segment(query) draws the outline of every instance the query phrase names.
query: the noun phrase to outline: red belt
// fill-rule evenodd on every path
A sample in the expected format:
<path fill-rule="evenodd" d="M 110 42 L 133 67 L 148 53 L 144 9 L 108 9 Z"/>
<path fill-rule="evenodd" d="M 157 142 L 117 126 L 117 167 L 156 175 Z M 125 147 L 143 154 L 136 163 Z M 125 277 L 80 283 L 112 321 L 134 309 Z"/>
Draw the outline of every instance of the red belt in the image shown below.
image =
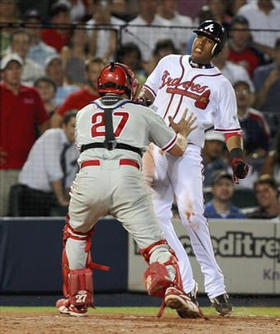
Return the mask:
<path fill-rule="evenodd" d="M 119 161 L 119 165 L 128 165 L 133 166 L 139 169 L 140 169 L 140 166 L 138 162 L 134 160 L 128 159 L 120 159 Z M 81 168 L 89 166 L 100 166 L 101 164 L 100 160 L 89 160 L 87 161 L 83 161 L 81 165 Z"/>

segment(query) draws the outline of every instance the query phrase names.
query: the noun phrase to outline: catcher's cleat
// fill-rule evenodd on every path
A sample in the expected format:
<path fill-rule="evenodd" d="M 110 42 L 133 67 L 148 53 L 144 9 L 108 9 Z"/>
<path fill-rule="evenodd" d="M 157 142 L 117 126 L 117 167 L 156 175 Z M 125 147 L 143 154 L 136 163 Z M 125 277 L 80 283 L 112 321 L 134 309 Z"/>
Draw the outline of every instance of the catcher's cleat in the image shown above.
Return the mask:
<path fill-rule="evenodd" d="M 232 311 L 232 305 L 229 300 L 229 296 L 225 293 L 225 294 L 220 295 L 210 300 L 212 304 L 212 306 L 214 306 L 216 310 L 221 316 L 225 316 L 230 314 Z"/>
<path fill-rule="evenodd" d="M 195 283 L 195 287 L 194 288 L 191 292 L 187 293 L 187 296 L 191 299 L 193 303 L 197 305 L 199 307 L 198 301 L 197 301 L 196 297 L 198 289 L 198 285 L 199 284 Z M 178 315 L 182 318 L 189 318 L 188 312 L 180 311 L 181 310 L 176 310 Z"/>
<path fill-rule="evenodd" d="M 58 308 L 59 312 L 63 314 L 67 314 L 71 316 L 82 317 L 87 315 L 87 308 L 85 305 L 77 306 L 70 304 L 70 303 L 69 299 L 58 299 L 56 303 L 56 307 Z"/>
<path fill-rule="evenodd" d="M 197 318 L 201 317 L 201 312 L 196 302 L 195 302 L 185 293 L 177 288 L 173 287 L 170 287 L 166 289 L 164 300 L 165 304 L 165 305 L 173 309 L 176 309 L 177 313 L 183 318 Z"/>

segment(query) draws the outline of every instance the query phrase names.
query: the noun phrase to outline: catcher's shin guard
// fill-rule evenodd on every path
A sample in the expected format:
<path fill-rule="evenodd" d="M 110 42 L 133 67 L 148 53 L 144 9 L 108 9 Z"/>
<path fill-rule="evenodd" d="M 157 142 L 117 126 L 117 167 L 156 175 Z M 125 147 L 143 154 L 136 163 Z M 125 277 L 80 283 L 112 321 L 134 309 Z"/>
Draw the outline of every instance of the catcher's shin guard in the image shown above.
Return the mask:
<path fill-rule="evenodd" d="M 69 299 L 70 304 L 77 306 L 85 305 L 86 307 L 90 305 L 94 307 L 94 296 L 93 273 L 93 269 L 98 269 L 108 271 L 109 267 L 93 263 L 90 250 L 91 244 L 91 237 L 93 233 L 92 230 L 86 233 L 81 233 L 76 231 L 72 229 L 70 225 L 66 222 L 64 229 L 63 239 L 64 243 L 64 247 L 62 255 L 62 263 L 63 285 L 63 293 L 66 298 Z M 69 264 L 65 247 L 68 238 L 82 241 L 86 241 L 85 252 L 87 255 L 86 265 L 85 268 L 72 270 L 69 268 Z"/>
<path fill-rule="evenodd" d="M 153 262 L 148 268 L 145 272 L 144 275 L 144 284 L 146 288 L 149 295 L 160 297 L 164 297 L 165 291 L 172 283 L 171 279 L 170 279 L 166 268 L 165 265 L 161 264 L 158 262 Z"/>
<path fill-rule="evenodd" d="M 83 306 L 87 307 L 90 306 L 94 306 L 93 295 L 93 280 L 92 269 L 86 268 L 87 269 L 70 270 L 68 275 L 69 293 L 69 300 L 71 305 L 78 306 Z"/>
<path fill-rule="evenodd" d="M 163 298 L 162 304 L 157 316 L 160 317 L 164 310 L 165 306 L 176 309 L 177 312 L 184 315 L 184 317 L 191 318 L 195 318 L 203 316 L 196 302 L 189 295 L 185 293 L 183 289 L 181 275 L 179 269 L 178 261 L 172 249 L 167 244 L 165 240 L 158 241 L 145 249 L 139 250 L 144 257 L 149 266 L 144 275 L 144 283 L 149 295 L 157 296 Z M 150 263 L 152 255 L 154 259 L 158 258 L 156 262 Z"/>
<path fill-rule="evenodd" d="M 165 240 L 161 240 L 157 242 L 144 249 L 140 250 L 141 253 L 149 265 L 148 269 L 144 272 L 144 284 L 147 290 L 149 295 L 151 295 L 159 297 L 163 297 L 167 288 L 171 286 L 182 286 L 182 282 L 177 259 Z M 164 257 L 159 251 L 159 260 L 150 264 L 150 260 L 153 252 L 161 250 L 159 249 L 164 247 Z"/>

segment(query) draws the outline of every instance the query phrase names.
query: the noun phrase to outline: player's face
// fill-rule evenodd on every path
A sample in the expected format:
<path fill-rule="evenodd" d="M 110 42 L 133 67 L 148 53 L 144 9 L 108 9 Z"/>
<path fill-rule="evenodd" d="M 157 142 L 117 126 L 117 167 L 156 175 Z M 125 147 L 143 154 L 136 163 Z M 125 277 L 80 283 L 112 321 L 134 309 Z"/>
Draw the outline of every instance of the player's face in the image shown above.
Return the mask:
<path fill-rule="evenodd" d="M 227 178 L 222 178 L 216 182 L 212 189 L 213 196 L 220 201 L 225 202 L 229 201 L 232 197 L 234 192 L 234 187 L 232 181 Z"/>
<path fill-rule="evenodd" d="M 266 208 L 270 207 L 273 202 L 274 204 L 276 200 L 277 202 L 277 195 L 276 191 L 267 184 L 260 184 L 256 186 L 255 193 L 257 200 L 261 208 Z"/>
<path fill-rule="evenodd" d="M 21 81 L 22 67 L 17 61 L 10 61 L 7 66 L 3 72 L 3 80 L 6 84 L 11 85 L 20 85 Z"/>
<path fill-rule="evenodd" d="M 67 138 L 70 143 L 74 142 L 75 140 L 75 130 L 76 118 L 74 117 L 72 117 L 67 124 L 63 124 L 63 128 L 65 132 Z"/>
<path fill-rule="evenodd" d="M 210 63 L 212 57 L 211 54 L 213 48 L 215 44 L 215 42 L 205 36 L 201 35 L 197 35 L 193 43 L 191 56 L 193 60 L 197 62 L 202 64 L 206 64 Z"/>

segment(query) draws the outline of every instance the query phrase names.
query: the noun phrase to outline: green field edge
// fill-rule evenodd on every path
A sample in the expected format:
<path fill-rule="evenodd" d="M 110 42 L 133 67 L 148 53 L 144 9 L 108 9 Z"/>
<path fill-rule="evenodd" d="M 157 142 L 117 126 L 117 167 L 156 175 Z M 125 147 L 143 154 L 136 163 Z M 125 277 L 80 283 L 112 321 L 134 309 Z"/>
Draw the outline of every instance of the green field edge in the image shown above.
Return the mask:
<path fill-rule="evenodd" d="M 103 314 L 115 314 L 122 313 L 120 314 L 156 315 L 159 309 L 158 307 L 96 307 L 95 309 L 89 308 L 90 313 Z M 275 317 L 280 317 L 280 307 L 234 307 L 234 311 L 231 316 L 252 316 Z M 0 306 L 0 313 L 32 312 L 45 312 L 49 313 L 53 312 L 57 312 L 56 307 L 40 307 L 10 306 Z M 214 309 L 210 307 L 202 307 L 202 310 L 205 315 L 215 315 L 216 313 Z M 164 312 L 167 314 L 174 314 L 176 311 L 166 308 Z"/>

